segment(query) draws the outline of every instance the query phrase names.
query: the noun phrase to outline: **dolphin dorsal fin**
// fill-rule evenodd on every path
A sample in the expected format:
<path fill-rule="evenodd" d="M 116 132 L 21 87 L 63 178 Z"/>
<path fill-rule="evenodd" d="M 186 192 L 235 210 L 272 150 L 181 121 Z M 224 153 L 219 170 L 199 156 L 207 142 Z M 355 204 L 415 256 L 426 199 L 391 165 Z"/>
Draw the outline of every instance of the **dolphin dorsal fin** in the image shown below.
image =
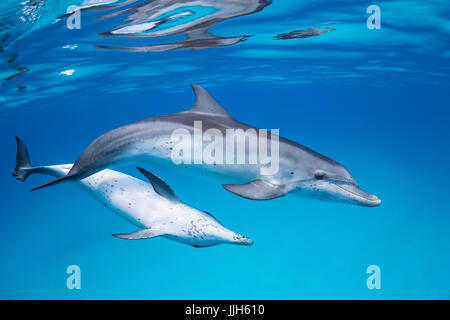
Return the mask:
<path fill-rule="evenodd" d="M 231 118 L 233 117 L 215 100 L 215 98 L 210 95 L 203 87 L 193 84 L 191 86 L 193 89 L 196 97 L 196 101 L 194 105 L 188 112 L 200 113 Z"/>
<path fill-rule="evenodd" d="M 179 202 L 179 199 L 175 193 L 169 185 L 164 181 L 160 178 L 154 174 L 142 168 L 138 167 L 136 168 L 149 180 L 153 187 L 156 193 L 165 198 L 175 202 Z"/>

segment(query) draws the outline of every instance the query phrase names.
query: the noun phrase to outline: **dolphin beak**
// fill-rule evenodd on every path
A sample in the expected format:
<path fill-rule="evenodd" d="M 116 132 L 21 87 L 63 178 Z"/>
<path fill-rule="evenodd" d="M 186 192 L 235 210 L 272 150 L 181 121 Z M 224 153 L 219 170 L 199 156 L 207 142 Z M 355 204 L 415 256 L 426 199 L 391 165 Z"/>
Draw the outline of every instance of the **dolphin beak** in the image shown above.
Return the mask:
<path fill-rule="evenodd" d="M 234 239 L 233 243 L 241 245 L 244 245 L 249 246 L 253 244 L 253 240 L 242 235 L 236 233 L 234 237 Z"/>
<path fill-rule="evenodd" d="M 343 182 L 333 182 L 340 190 L 344 196 L 359 205 L 369 207 L 375 207 L 380 205 L 381 201 L 378 197 L 363 190 L 358 187 L 357 185 L 349 183 Z"/>
<path fill-rule="evenodd" d="M 251 245 L 253 244 L 253 240 L 249 238 L 245 237 L 242 237 L 245 239 L 242 239 L 241 244 L 244 245 Z"/>

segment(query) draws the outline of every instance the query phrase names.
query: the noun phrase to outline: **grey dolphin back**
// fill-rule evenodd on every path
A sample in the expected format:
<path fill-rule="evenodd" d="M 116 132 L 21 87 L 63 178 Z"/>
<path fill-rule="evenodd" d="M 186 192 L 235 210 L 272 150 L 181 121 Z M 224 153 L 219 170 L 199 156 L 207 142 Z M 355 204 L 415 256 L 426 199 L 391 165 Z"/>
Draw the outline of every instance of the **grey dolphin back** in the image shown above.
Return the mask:
<path fill-rule="evenodd" d="M 269 200 L 281 197 L 287 194 L 286 187 L 283 185 L 276 185 L 266 181 L 262 180 L 255 180 L 245 184 L 224 184 L 223 187 L 227 190 L 235 194 L 247 199 L 256 200 Z"/>
<path fill-rule="evenodd" d="M 193 84 L 191 85 L 196 97 L 196 101 L 193 107 L 184 113 L 189 113 L 214 116 L 215 117 L 223 117 L 221 118 L 234 121 L 234 119 L 203 87 Z M 73 171 L 79 167 L 78 160 L 73 167 L 67 175 L 39 186 L 32 189 L 34 191 L 54 185 L 64 182 L 68 181 L 75 180 L 82 178 L 82 174 L 78 174 Z"/>
<path fill-rule="evenodd" d="M 233 117 L 217 102 L 215 98 L 210 95 L 207 90 L 200 86 L 199 85 L 191 84 L 191 86 L 193 89 L 196 97 L 196 101 L 193 107 L 186 112 L 198 113 L 224 117 L 233 119 Z"/>

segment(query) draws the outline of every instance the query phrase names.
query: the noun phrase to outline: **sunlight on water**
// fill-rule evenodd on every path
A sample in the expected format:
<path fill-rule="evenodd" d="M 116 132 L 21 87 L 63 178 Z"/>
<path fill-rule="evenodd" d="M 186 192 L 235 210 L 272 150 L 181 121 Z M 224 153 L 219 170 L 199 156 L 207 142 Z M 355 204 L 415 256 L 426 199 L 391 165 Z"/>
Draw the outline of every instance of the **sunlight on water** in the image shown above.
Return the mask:
<path fill-rule="evenodd" d="M 78 0 L 50 1 L 38 0 L 18 1 L 10 0 L 1 3 L 0 30 L 0 78 L 2 82 L 0 96 L 4 109 L 50 97 L 55 83 L 61 83 L 61 90 L 70 90 L 76 82 L 79 88 L 95 85 L 106 73 L 109 80 L 104 91 L 131 91 L 146 87 L 150 81 L 153 88 L 176 91 L 184 90 L 182 83 L 214 78 L 213 85 L 238 81 L 282 86 L 292 85 L 303 86 L 313 83 L 323 83 L 371 81 L 382 78 L 393 83 L 400 81 L 406 73 L 419 82 L 426 78 L 427 83 L 441 83 L 448 80 L 448 68 L 444 61 L 448 60 L 450 49 L 440 39 L 448 34 L 448 22 L 442 19 L 439 8 L 444 2 L 436 1 L 418 5 L 418 1 L 404 2 L 383 2 L 383 22 L 380 30 L 369 30 L 366 25 L 366 6 L 349 2 L 334 2 L 318 3 L 314 1 L 218 0 Z M 205 49 L 217 49 L 208 53 L 215 63 L 205 65 Z M 129 59 L 116 59 L 116 54 L 121 51 L 130 52 Z M 175 70 L 179 79 L 176 83 L 167 78 Z M 409 8 L 422 17 L 419 21 L 407 12 Z M 68 28 L 78 18 L 79 28 Z M 183 49 L 194 49 L 199 53 L 188 53 Z M 185 52 L 176 55 L 163 52 Z M 74 70 L 70 77 L 65 70 Z M 146 57 L 132 52 L 147 53 Z"/>
<path fill-rule="evenodd" d="M 210 1 L 206 0 L 200 1 L 186 1 L 148 1 L 138 6 L 109 14 L 97 19 L 102 20 L 125 14 L 127 24 L 119 26 L 108 32 L 100 33 L 104 36 L 115 37 L 154 38 L 181 35 L 186 35 L 186 40 L 174 43 L 149 45 L 142 45 L 130 47 L 109 45 L 97 45 L 96 48 L 147 52 L 152 51 L 165 51 L 177 49 L 202 49 L 230 45 L 234 44 L 245 39 L 245 36 L 225 38 L 211 34 L 208 30 L 222 21 L 239 16 L 251 14 L 259 11 L 271 3 L 264 0 L 232 1 Z"/>

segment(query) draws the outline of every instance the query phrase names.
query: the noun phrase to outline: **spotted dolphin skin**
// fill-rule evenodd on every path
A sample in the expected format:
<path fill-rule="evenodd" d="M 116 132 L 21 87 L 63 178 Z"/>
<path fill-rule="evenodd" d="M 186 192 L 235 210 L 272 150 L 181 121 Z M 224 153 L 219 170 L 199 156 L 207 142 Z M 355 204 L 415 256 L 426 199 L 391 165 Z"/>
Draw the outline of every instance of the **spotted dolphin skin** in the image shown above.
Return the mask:
<path fill-rule="evenodd" d="M 129 124 L 110 131 L 97 138 L 85 149 L 67 175 L 32 190 L 35 190 L 62 182 L 82 179 L 108 167 L 122 164 L 147 163 L 179 169 L 197 175 L 219 180 L 226 190 L 248 199 L 265 200 L 277 198 L 292 193 L 309 198 L 348 203 L 371 207 L 379 205 L 381 201 L 375 196 L 360 189 L 349 171 L 338 163 L 299 144 L 275 135 L 267 134 L 268 140 L 278 140 L 278 157 L 279 169 L 272 174 L 262 174 L 262 169 L 268 165 L 260 161 L 255 164 L 226 164 L 209 163 L 177 164 L 173 160 L 173 150 L 177 145 L 172 134 L 181 128 L 195 137 L 195 124 L 200 122 L 203 136 L 211 129 L 224 135 L 230 130 L 245 132 L 258 129 L 235 120 L 205 89 L 197 85 L 192 85 L 196 96 L 196 101 L 194 107 L 184 112 L 156 117 Z M 257 156 L 258 150 L 246 148 L 245 160 Z M 202 145 L 203 152 L 209 145 Z"/>
<path fill-rule="evenodd" d="M 144 169 L 138 168 L 141 172 L 151 183 L 148 183 L 128 175 L 108 169 L 100 171 L 84 179 L 71 181 L 85 191 L 112 211 L 130 222 L 140 229 L 132 233 L 114 234 L 115 237 L 123 239 L 147 239 L 159 236 L 178 242 L 196 247 L 205 247 L 222 244 L 252 245 L 252 240 L 226 228 L 221 224 L 210 214 L 191 207 L 181 202 L 170 187 L 160 178 Z M 45 174 L 57 177 L 65 176 L 72 166 L 71 164 L 39 167 L 31 167 L 27 150 L 23 142 L 17 136 L 17 164 L 13 175 L 19 180 L 23 181 L 31 174 Z"/>

